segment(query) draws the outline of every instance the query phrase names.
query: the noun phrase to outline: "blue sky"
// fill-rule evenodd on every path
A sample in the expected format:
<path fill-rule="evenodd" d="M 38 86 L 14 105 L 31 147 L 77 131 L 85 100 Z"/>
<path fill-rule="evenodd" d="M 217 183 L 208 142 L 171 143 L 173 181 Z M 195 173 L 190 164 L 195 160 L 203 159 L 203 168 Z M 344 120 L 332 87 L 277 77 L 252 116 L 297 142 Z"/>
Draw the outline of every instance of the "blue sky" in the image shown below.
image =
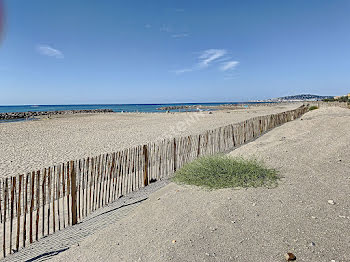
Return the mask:
<path fill-rule="evenodd" d="M 60 104 L 83 103 L 153 103 L 186 102 L 242 101 L 305 93 L 325 95 L 338 95 L 350 92 L 350 0 L 334 0 L 252 1 L 160 0 L 156 1 L 68 0 L 4 0 L 5 17 L 0 47 L 0 104 Z"/>

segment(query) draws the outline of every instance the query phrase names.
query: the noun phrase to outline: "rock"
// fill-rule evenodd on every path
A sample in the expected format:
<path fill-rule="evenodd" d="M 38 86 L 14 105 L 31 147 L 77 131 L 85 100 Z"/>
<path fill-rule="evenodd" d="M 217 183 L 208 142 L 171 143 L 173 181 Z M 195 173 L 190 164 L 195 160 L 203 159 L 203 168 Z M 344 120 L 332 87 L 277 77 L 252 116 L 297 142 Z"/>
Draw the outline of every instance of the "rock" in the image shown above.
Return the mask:
<path fill-rule="evenodd" d="M 173 245 L 175 242 L 176 244 L 176 240 L 172 240 Z"/>
<path fill-rule="evenodd" d="M 210 114 L 214 114 L 211 112 L 207 113 Z"/>
<path fill-rule="evenodd" d="M 312 243 L 311 241 L 310 246 L 315 246 L 316 245 L 313 241 Z"/>
<path fill-rule="evenodd" d="M 51 111 L 25 112 L 2 113 L 0 113 L 0 120 L 22 119 L 26 119 L 31 118 L 38 116 L 46 116 L 50 117 L 53 115 L 67 115 L 83 113 L 110 113 L 114 111 L 111 109 L 95 109 L 93 110 L 73 110 L 55 111 Z"/>
<path fill-rule="evenodd" d="M 333 200 L 328 200 L 328 203 L 332 205 L 336 204 L 335 203 Z"/>
<path fill-rule="evenodd" d="M 296 256 L 292 253 L 286 253 L 285 255 L 285 259 L 288 261 L 292 261 L 296 260 Z"/>

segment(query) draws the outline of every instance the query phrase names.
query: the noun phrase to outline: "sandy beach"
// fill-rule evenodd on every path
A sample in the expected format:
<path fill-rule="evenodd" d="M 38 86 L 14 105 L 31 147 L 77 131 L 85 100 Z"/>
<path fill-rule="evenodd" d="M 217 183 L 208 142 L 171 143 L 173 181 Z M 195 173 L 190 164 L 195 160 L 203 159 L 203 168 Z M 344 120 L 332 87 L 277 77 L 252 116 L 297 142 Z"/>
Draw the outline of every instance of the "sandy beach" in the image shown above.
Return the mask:
<path fill-rule="evenodd" d="M 277 187 L 272 189 L 264 188 L 254 188 L 238 190 L 229 189 L 210 191 L 188 186 L 181 186 L 171 183 L 154 193 L 137 207 L 127 216 L 120 219 L 110 218 L 113 224 L 88 237 L 67 251 L 53 257 L 53 261 L 240 261 L 285 261 L 284 256 L 286 252 L 293 252 L 299 261 L 349 261 L 350 225 L 350 181 L 349 168 L 350 150 L 348 144 L 350 137 L 350 110 L 339 108 L 324 108 L 307 113 L 301 118 L 278 127 L 252 142 L 233 151 L 231 155 L 253 156 L 264 160 L 268 166 L 278 169 L 282 178 Z"/>
<path fill-rule="evenodd" d="M 249 109 L 214 111 L 211 115 L 207 112 L 169 113 L 136 113 L 86 114 L 67 116 L 59 116 L 48 119 L 44 117 L 38 121 L 0 123 L 0 177 L 9 176 L 31 171 L 68 161 L 115 151 L 133 146 L 155 141 L 167 136 L 172 137 L 200 133 L 215 128 L 238 122 L 257 116 L 271 114 L 293 109 L 298 107 L 301 103 L 279 105 L 272 107 L 256 107 Z"/>

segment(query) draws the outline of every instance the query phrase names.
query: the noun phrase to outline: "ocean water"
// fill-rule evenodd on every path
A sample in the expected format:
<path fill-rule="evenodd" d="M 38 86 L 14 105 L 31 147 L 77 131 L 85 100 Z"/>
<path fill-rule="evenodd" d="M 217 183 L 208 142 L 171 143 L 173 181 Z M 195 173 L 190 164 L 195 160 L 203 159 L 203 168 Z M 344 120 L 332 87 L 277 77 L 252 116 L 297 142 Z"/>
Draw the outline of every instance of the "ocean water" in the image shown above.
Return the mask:
<path fill-rule="evenodd" d="M 85 105 L 31 105 L 9 106 L 0 106 L 0 113 L 20 112 L 39 111 L 51 111 L 74 110 L 80 110 L 103 109 L 111 109 L 115 112 L 164 112 L 166 111 L 157 110 L 157 108 L 162 107 L 168 106 L 189 105 L 205 105 L 212 106 L 224 104 L 240 104 L 255 103 L 253 102 L 224 102 L 220 103 L 186 103 L 164 104 L 107 104 Z M 173 111 L 179 111 L 178 109 Z"/>

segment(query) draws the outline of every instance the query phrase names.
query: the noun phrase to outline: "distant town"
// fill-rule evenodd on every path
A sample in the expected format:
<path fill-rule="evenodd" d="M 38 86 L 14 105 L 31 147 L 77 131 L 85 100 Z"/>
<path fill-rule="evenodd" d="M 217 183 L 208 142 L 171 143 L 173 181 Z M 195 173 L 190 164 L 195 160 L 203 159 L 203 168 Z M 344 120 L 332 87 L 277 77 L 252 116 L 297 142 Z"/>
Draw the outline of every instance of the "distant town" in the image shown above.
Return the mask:
<path fill-rule="evenodd" d="M 350 100 L 350 93 L 346 94 L 348 95 L 336 96 L 323 96 L 308 94 L 304 94 L 288 96 L 281 97 L 268 99 L 264 100 L 255 100 L 251 102 L 290 102 L 309 101 L 332 101 L 349 102 Z"/>

